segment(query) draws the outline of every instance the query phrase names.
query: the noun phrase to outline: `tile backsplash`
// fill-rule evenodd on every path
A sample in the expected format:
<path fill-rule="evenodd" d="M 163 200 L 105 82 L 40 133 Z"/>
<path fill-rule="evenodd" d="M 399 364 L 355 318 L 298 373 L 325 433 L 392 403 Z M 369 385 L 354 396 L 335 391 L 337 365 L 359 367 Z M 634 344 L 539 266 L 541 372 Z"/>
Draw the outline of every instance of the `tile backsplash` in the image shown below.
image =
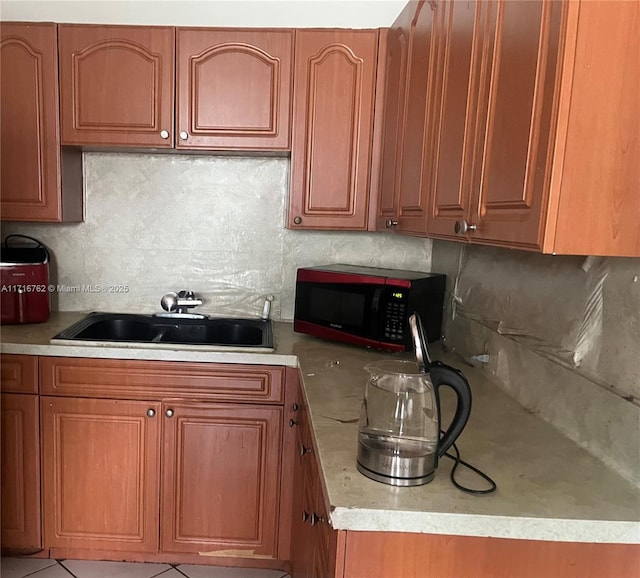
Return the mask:
<path fill-rule="evenodd" d="M 51 277 L 58 290 L 52 294 L 53 309 L 82 311 L 159 312 L 161 296 L 168 291 L 193 290 L 206 301 L 200 310 L 213 315 L 258 315 L 266 294 L 274 295 L 273 318 L 287 320 L 293 317 L 295 275 L 297 267 L 337 262 L 430 271 L 431 241 L 388 234 L 289 230 L 285 228 L 288 190 L 289 158 L 202 156 L 125 153 L 84 153 L 86 220 L 78 225 L 3 223 L 2 235 L 21 232 L 38 238 L 52 250 Z"/>

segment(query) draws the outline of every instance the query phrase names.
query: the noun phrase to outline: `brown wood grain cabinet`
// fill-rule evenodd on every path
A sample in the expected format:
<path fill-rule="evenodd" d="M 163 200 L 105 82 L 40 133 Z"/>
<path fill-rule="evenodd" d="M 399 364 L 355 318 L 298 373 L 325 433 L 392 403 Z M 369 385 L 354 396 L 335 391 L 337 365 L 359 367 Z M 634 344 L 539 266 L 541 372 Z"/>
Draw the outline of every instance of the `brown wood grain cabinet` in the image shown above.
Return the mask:
<path fill-rule="evenodd" d="M 0 219 L 7 221 L 39 221 L 44 222 L 81 221 L 83 217 L 82 160 L 79 151 L 61 150 L 58 111 L 59 90 L 58 85 L 57 30 L 55 24 L 3 22 L 0 31 L 0 122 L 2 126 L 0 148 Z"/>
<path fill-rule="evenodd" d="M 337 546 L 338 532 L 331 528 L 323 490 L 323 481 L 317 462 L 315 447 L 302 392 L 299 390 L 296 402 L 297 409 L 295 420 L 296 437 L 292 526 L 292 544 L 291 557 L 292 575 L 298 578 L 329 578 L 342 575 L 337 572 Z"/>
<path fill-rule="evenodd" d="M 163 403 L 163 482 L 162 489 L 161 552 L 211 552 L 223 550 L 244 551 L 248 554 L 277 558 L 280 475 L 281 464 L 282 408 L 251 405 L 194 403 L 178 401 Z"/>
<path fill-rule="evenodd" d="M 389 29 L 386 50 L 379 58 L 386 58 L 386 73 L 384 83 L 384 113 L 382 131 L 382 153 L 376 225 L 377 230 L 391 229 L 397 220 L 398 206 L 398 193 L 396 183 L 396 177 L 401 160 L 405 102 L 405 96 L 410 28 L 419 2 L 414 1 L 408 3 Z"/>
<path fill-rule="evenodd" d="M 198 149 L 288 150 L 290 146 L 290 129 L 293 44 L 294 34 L 292 30 L 274 30 L 178 28 L 176 32 L 176 72 L 177 148 Z"/>
<path fill-rule="evenodd" d="M 368 225 L 375 104 L 378 37 L 378 30 L 297 30 L 295 48 L 291 176 L 288 223 L 289 228 L 306 229 L 367 230 Z"/>
<path fill-rule="evenodd" d="M 281 522 L 281 493 L 292 485 L 281 478 L 287 461 L 281 454 L 286 438 L 284 431 L 284 367 L 127 360 L 42 357 L 40 363 L 43 396 L 41 401 L 43 454 L 44 544 L 59 556 L 71 552 L 90 558 L 92 550 L 110 559 L 142 553 L 185 561 L 180 556 L 206 557 L 206 561 L 234 560 L 240 564 L 253 558 L 278 564 L 281 559 L 280 542 L 289 540 L 289 525 Z"/>
<path fill-rule="evenodd" d="M 43 511 L 44 543 L 46 547 L 139 552 L 157 552 L 159 504 L 158 495 L 160 459 L 161 405 L 157 402 L 70 398 L 43 396 L 41 402 L 43 469 Z"/>
<path fill-rule="evenodd" d="M 296 437 L 292 529 L 291 572 L 292 578 L 477 578 L 540 578 L 600 578 L 605 577 L 636 578 L 640 546 L 632 544 L 575 543 L 427 534 L 400 532 L 336 530 L 331 526 L 322 470 L 317 453 L 317 448 L 302 391 L 298 388 L 295 418 Z"/>
<path fill-rule="evenodd" d="M 170 27 L 85 25 L 59 25 L 59 56 L 60 66 L 62 143 L 68 145 L 131 146 L 171 148 L 174 142 L 174 87 L 175 29 Z"/>
<path fill-rule="evenodd" d="M 38 396 L 33 394 L 20 394 L 2 393 L 0 418 L 1 430 L 1 499 L 2 507 L 0 541 L 3 551 L 12 551 L 16 553 L 35 553 L 41 549 L 40 463 Z"/>
<path fill-rule="evenodd" d="M 386 95 L 388 127 L 385 127 L 383 162 L 383 178 L 381 182 L 378 227 L 392 229 L 402 233 L 425 236 L 430 186 L 432 150 L 432 121 L 437 58 L 434 35 L 434 26 L 437 10 L 436 2 L 419 1 L 409 2 L 392 27 L 388 57 L 391 61 L 388 65 Z M 399 78 L 394 77 L 393 69 Z"/>
<path fill-rule="evenodd" d="M 29 554 L 37 552 L 42 548 L 41 531 L 39 417 L 37 357 L 23 355 L 1 354 L 0 359 L 0 389 L 2 393 L 0 403 L 0 417 L 1 435 L 0 439 L 1 483 L 1 493 L 0 497 L 2 508 L 1 519 L 0 544 L 4 552 Z"/>
<path fill-rule="evenodd" d="M 433 236 L 551 253 L 632 256 L 640 255 L 640 231 L 636 225 L 640 210 L 640 164 L 640 129 L 636 119 L 640 66 L 635 56 L 639 51 L 640 8 L 637 3 L 592 1 L 558 2 L 538 0 L 530 2 L 442 2 L 440 41 L 442 63 L 438 79 L 442 86 L 438 114 L 433 193 L 427 230 Z"/>

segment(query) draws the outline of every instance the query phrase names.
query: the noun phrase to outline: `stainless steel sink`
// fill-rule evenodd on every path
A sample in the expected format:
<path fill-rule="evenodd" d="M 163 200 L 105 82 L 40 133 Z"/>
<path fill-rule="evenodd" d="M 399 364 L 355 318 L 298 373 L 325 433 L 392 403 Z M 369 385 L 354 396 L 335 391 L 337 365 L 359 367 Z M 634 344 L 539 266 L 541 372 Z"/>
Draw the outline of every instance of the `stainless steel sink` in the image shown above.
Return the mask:
<path fill-rule="evenodd" d="M 273 348 L 273 332 L 270 320 L 235 318 L 215 318 L 195 319 L 131 314 L 109 313 L 93 313 L 53 337 L 53 340 L 91 341 L 123 343 L 203 345 L 249 348 Z"/>

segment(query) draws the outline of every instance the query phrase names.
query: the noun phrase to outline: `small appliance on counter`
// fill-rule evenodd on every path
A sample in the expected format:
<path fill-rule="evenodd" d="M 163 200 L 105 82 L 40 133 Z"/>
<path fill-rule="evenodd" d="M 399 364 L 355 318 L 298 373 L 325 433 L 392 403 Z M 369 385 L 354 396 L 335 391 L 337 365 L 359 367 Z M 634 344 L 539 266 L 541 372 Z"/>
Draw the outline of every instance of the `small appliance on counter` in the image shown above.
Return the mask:
<path fill-rule="evenodd" d="M 430 342 L 440 339 L 442 322 L 446 275 L 440 274 L 339 264 L 297 269 L 294 322 L 294 331 L 319 337 L 389 351 L 404 351 L 411 348 L 411 338 L 408 325 L 408 316 L 416 311 L 424 321 L 428 329 L 427 338 Z"/>
<path fill-rule="evenodd" d="M 408 320 L 415 349 L 416 360 L 385 359 L 365 366 L 370 375 L 366 384 L 359 422 L 357 468 L 360 473 L 374 480 L 394 486 L 416 486 L 426 484 L 434 478 L 440 457 L 447 456 L 456 461 L 451 473 L 452 483 L 461 490 L 475 494 L 486 494 L 495 491 L 497 485 L 487 475 L 461 459 L 455 442 L 465 428 L 471 412 L 472 394 L 468 381 L 460 371 L 439 361 L 431 360 L 428 352 L 424 329 L 419 316 L 413 313 Z M 450 387 L 456 395 L 455 413 L 446 431 L 442 431 L 439 390 L 444 385 Z M 463 486 L 455 480 L 455 471 L 459 464 L 467 467 L 489 483 L 488 489 L 474 489 Z M 446 453 L 452 446 L 456 456 Z"/>
<path fill-rule="evenodd" d="M 7 236 L 0 248 L 0 280 L 1 284 L 0 299 L 0 324 L 41 323 L 48 321 L 50 314 L 49 263 L 49 250 L 38 240 L 27 236 L 14 234 Z M 15 242 L 19 240 L 29 240 L 30 244 Z"/>

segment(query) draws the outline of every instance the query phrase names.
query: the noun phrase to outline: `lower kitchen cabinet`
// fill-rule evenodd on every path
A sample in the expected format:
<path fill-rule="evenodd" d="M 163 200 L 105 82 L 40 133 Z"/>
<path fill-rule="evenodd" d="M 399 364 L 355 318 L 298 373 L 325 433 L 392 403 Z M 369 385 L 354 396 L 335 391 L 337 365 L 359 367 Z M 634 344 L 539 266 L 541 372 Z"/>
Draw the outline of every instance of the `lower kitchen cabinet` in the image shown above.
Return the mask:
<path fill-rule="evenodd" d="M 336 530 L 330 524 L 323 486 L 323 474 L 318 459 L 314 437 L 302 391 L 298 389 L 295 406 L 296 449 L 295 453 L 291 564 L 292 578 L 546 578 L 637 578 L 639 545 L 634 544 L 575 543 L 451 535 L 439 535 L 404 532 Z M 396 487 L 393 491 L 407 491 Z"/>
<path fill-rule="evenodd" d="M 322 486 L 322 479 L 316 459 L 312 433 L 310 429 L 306 407 L 304 406 L 302 393 L 300 391 L 296 402 L 296 456 L 294 468 L 294 482 L 291 565 L 293 578 L 329 578 L 342 575 L 337 573 L 336 558 L 338 550 L 337 543 L 339 533 L 330 527 Z"/>
<path fill-rule="evenodd" d="M 277 558 L 282 426 L 282 408 L 250 405 L 193 403 L 178 401 L 163 404 L 163 469 L 161 528 L 161 552 L 208 552 L 225 550 Z"/>
<path fill-rule="evenodd" d="M 44 546 L 54 555 L 164 561 L 213 561 L 251 565 L 254 557 L 280 568 L 288 552 L 282 553 L 281 541 L 288 544 L 290 522 L 281 529 L 283 515 L 281 493 L 291 483 L 282 481 L 284 433 L 284 367 L 168 362 L 42 357 L 40 361 L 43 477 Z"/>
<path fill-rule="evenodd" d="M 158 496 L 160 461 L 160 402 L 97 399 L 62 398 L 45 396 L 41 398 L 43 468 L 43 505 L 44 543 L 46 547 L 138 552 L 156 552 L 158 537 Z"/>
<path fill-rule="evenodd" d="M 4 553 L 26 554 L 37 552 L 42 548 L 41 532 L 39 414 L 38 399 L 38 373 L 37 356 L 2 354 L 0 358 L 0 389 L 2 393 L 0 401 L 0 435 L 1 487 L 0 501 L 1 507 L 1 520 L 0 543 Z"/>
<path fill-rule="evenodd" d="M 1 398 L 1 493 L 0 497 L 2 506 L 0 542 L 3 550 L 18 553 L 33 553 L 41 549 L 40 480 L 38 396 L 31 394 L 2 393 Z"/>

